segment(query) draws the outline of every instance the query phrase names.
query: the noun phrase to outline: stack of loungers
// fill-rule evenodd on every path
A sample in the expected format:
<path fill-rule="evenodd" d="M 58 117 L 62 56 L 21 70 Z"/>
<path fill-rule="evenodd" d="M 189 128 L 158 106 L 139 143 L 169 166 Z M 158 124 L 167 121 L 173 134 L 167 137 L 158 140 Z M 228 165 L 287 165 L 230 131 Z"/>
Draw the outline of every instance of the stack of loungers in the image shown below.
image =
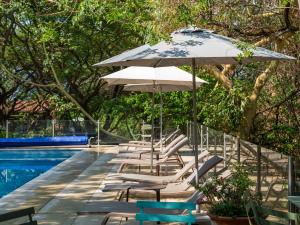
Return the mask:
<path fill-rule="evenodd" d="M 141 174 L 141 166 L 148 168 L 148 172 L 150 167 L 151 145 L 145 142 L 133 142 L 122 144 L 120 146 L 118 158 L 113 159 L 108 163 L 120 164 L 120 168 L 117 173 L 107 175 L 107 182 L 101 191 L 106 192 L 117 192 L 116 201 L 93 201 L 85 205 L 77 214 L 102 214 L 106 215 L 101 224 L 106 224 L 111 217 L 119 217 L 134 218 L 136 214 L 139 210 L 134 202 L 128 202 L 129 198 L 136 198 L 143 199 L 155 196 L 158 201 L 162 198 L 180 198 L 181 202 L 184 196 L 184 201 L 196 203 L 198 199 L 203 195 L 194 188 L 196 176 L 196 172 L 194 168 L 195 162 L 194 158 L 185 164 L 180 154 L 180 150 L 188 144 L 188 139 L 185 135 L 181 134 L 177 130 L 167 137 L 155 144 L 156 149 L 159 148 L 159 150 L 154 152 L 155 155 L 153 164 L 156 168 L 156 174 Z M 198 156 L 199 164 L 198 175 L 198 179 L 203 185 L 209 177 L 209 172 L 216 167 L 219 163 L 224 160 L 220 157 L 215 155 L 211 155 L 206 151 L 202 151 Z M 138 167 L 137 173 L 128 173 L 124 172 L 128 165 Z M 225 178 L 229 176 L 230 172 L 225 168 L 217 172 L 219 176 Z M 198 217 L 203 224 L 210 224 L 209 218 L 205 215 Z M 176 165 L 179 169 L 175 173 L 171 174 L 167 167 Z M 151 213 L 165 213 L 163 209 L 151 211 Z M 176 212 L 173 210 L 172 214 L 183 214 L 187 212 L 178 210 Z M 165 146 L 162 150 L 159 146 L 162 141 Z M 126 201 L 122 201 L 125 197 Z M 166 213 L 170 214 L 170 210 Z"/>

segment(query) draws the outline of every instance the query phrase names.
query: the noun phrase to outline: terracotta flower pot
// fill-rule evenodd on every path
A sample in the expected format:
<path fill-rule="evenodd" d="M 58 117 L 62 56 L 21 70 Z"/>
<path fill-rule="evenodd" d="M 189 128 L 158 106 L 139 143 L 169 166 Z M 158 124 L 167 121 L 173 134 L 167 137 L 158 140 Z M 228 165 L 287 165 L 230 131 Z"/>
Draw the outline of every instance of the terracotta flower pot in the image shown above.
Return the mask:
<path fill-rule="evenodd" d="M 249 221 L 248 217 L 229 217 L 217 216 L 212 214 L 208 214 L 208 215 L 211 219 L 213 221 L 218 225 L 249 225 Z M 254 224 L 254 218 L 252 217 L 250 217 L 251 223 Z"/>

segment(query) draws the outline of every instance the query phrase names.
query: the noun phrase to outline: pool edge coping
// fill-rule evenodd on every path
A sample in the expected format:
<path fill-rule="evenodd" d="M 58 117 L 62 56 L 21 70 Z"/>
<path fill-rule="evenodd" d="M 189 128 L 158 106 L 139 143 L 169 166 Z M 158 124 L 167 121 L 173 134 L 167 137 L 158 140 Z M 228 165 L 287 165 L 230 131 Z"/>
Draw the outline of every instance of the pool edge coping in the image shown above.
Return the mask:
<path fill-rule="evenodd" d="M 51 168 L 18 188 L 11 192 L 1 198 L 0 199 L 0 208 L 1 208 L 10 203 L 15 199 L 13 198 L 17 196 L 17 197 L 19 201 L 18 202 L 19 205 L 25 204 L 28 199 L 37 188 L 42 185 L 46 185 L 50 184 L 59 179 L 59 177 L 55 177 L 55 173 L 59 173 L 58 174 L 62 172 L 62 168 L 66 167 L 67 164 L 73 163 L 84 154 L 88 154 L 88 152 L 90 152 L 91 148 L 88 148 L 84 147 L 86 148 L 81 148 L 82 150 L 68 158 L 62 162 Z M 57 150 L 66 150 L 66 148 L 64 147 L 59 147 L 61 148 L 57 148 Z M 68 148 L 67 150 L 80 150 L 78 149 Z M 20 195 L 20 193 L 24 193 L 24 195 Z M 25 150 L 29 148 L 23 148 Z M 42 149 L 38 149 L 36 150 L 40 150 Z"/>

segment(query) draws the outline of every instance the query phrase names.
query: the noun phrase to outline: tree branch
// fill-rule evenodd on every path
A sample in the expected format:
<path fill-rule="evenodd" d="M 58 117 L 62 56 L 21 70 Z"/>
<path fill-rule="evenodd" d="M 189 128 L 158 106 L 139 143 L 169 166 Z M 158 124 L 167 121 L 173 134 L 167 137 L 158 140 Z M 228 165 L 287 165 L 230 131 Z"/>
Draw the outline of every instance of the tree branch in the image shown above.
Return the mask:
<path fill-rule="evenodd" d="M 295 90 L 290 93 L 286 98 L 272 106 L 267 108 L 268 109 L 265 109 L 256 113 L 258 114 L 256 115 L 261 114 L 262 114 L 266 112 L 275 108 L 279 107 L 288 101 L 292 99 L 296 96 L 297 96 L 298 93 L 300 93 L 300 88 L 299 88 Z"/>
<path fill-rule="evenodd" d="M 239 130 L 240 130 L 240 137 L 245 139 L 249 139 L 250 131 L 253 126 L 253 122 L 256 114 L 257 105 L 257 101 L 261 93 L 261 91 L 267 82 L 271 75 L 271 72 L 279 65 L 278 61 L 274 61 L 276 62 L 271 62 L 269 65 L 256 79 L 255 85 L 254 85 L 252 93 L 249 97 L 244 108 L 243 118 L 241 122 Z"/>
<path fill-rule="evenodd" d="M 82 107 L 69 93 L 65 90 L 63 86 L 59 80 L 56 72 L 54 68 L 52 63 L 50 63 L 50 67 L 54 78 L 57 84 L 57 88 L 73 103 L 77 106 L 84 115 L 96 125 L 99 123 Z M 100 131 L 101 131 L 107 135 L 122 139 L 123 140 L 128 140 L 128 139 L 122 136 L 116 135 L 109 132 L 100 127 Z M 44 42 L 43 45 L 44 52 L 46 56 L 47 61 L 50 62 L 48 54 Z"/>
<path fill-rule="evenodd" d="M 226 69 L 228 67 L 225 67 L 222 71 L 218 71 L 215 67 L 211 66 L 203 66 L 205 69 L 207 71 L 213 76 L 217 79 L 218 82 L 222 84 L 222 86 L 229 90 L 232 88 L 232 84 L 231 80 L 225 75 L 228 73 L 229 69 L 230 68 Z"/>
<path fill-rule="evenodd" d="M 58 86 L 54 83 L 46 84 L 41 84 L 26 80 L 21 78 L 17 76 L 11 72 L 2 64 L 1 65 L 1 69 L 6 72 L 6 74 L 15 80 L 17 80 L 27 84 L 32 85 L 37 87 L 46 88 L 57 87 Z"/>
<path fill-rule="evenodd" d="M 257 78 L 254 86 L 253 89 L 251 96 L 249 98 L 252 100 L 257 100 L 257 99 L 259 96 L 263 87 L 264 87 L 269 78 L 271 74 L 271 70 L 272 72 L 278 65 L 279 64 L 278 61 L 274 61 L 276 62 L 271 62 L 269 66 L 266 68 L 264 72 L 260 74 Z"/>

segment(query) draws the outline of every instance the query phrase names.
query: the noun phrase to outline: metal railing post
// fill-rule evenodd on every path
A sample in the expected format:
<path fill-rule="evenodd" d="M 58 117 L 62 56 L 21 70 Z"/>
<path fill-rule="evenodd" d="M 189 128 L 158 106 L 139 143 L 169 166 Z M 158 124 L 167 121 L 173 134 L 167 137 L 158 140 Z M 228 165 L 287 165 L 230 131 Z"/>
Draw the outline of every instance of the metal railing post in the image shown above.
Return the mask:
<path fill-rule="evenodd" d="M 99 156 L 100 150 L 100 122 L 101 121 L 97 120 L 97 150 Z"/>
<path fill-rule="evenodd" d="M 188 140 L 190 140 L 189 129 L 189 122 L 187 119 L 186 126 L 186 132 Z"/>
<path fill-rule="evenodd" d="M 200 125 L 200 130 L 201 128 L 200 133 L 200 143 L 201 153 L 203 150 L 203 125 Z"/>
<path fill-rule="evenodd" d="M 10 121 L 6 120 L 6 137 L 7 139 L 9 135 L 8 131 L 9 127 L 9 122 Z"/>
<path fill-rule="evenodd" d="M 52 137 L 56 136 L 55 135 L 55 119 L 53 119 L 52 122 Z"/>
<path fill-rule="evenodd" d="M 209 130 L 207 126 L 206 129 L 207 127 L 206 131 L 207 129 L 206 138 L 206 146 L 208 152 L 209 150 L 209 133 L 208 132 Z"/>
<path fill-rule="evenodd" d="M 190 130 L 191 144 L 194 145 L 194 137 L 193 134 L 194 136 L 193 127 L 193 123 L 194 125 L 193 121 L 190 121 Z M 194 151 L 194 146 L 193 149 Z"/>
<path fill-rule="evenodd" d="M 97 120 L 97 144 L 99 148 L 100 142 L 100 122 L 101 121 Z"/>
<path fill-rule="evenodd" d="M 190 121 L 189 125 L 190 139 L 190 141 L 189 139 L 192 149 L 193 152 L 194 150 L 194 146 L 193 145 L 194 141 L 193 130 L 193 123 L 194 122 Z"/>
<path fill-rule="evenodd" d="M 295 191 L 295 173 L 294 162 L 294 158 L 291 156 L 289 156 L 288 159 L 288 195 L 290 196 L 294 195 Z M 291 202 L 289 202 L 288 207 L 289 212 L 295 212 L 295 209 Z"/>
<path fill-rule="evenodd" d="M 217 136 L 215 133 L 214 142 L 214 153 L 216 156 L 217 152 Z"/>
<path fill-rule="evenodd" d="M 217 136 L 215 133 L 214 140 L 214 155 L 217 155 Z M 214 168 L 214 172 L 216 173 L 216 165 Z"/>
<path fill-rule="evenodd" d="M 223 152 L 224 150 L 223 155 L 224 161 L 223 159 L 224 165 L 225 168 L 226 166 L 226 156 L 227 152 L 225 151 L 227 151 L 226 146 L 226 135 L 227 134 L 223 133 Z"/>
<path fill-rule="evenodd" d="M 241 147 L 240 143 L 240 139 L 239 135 L 236 139 L 236 143 L 237 157 L 237 162 L 240 163 L 240 147 Z"/>
<path fill-rule="evenodd" d="M 261 191 L 261 147 L 259 144 L 257 147 L 257 176 L 256 189 L 257 197 L 258 195 L 260 199 L 262 198 Z"/>

